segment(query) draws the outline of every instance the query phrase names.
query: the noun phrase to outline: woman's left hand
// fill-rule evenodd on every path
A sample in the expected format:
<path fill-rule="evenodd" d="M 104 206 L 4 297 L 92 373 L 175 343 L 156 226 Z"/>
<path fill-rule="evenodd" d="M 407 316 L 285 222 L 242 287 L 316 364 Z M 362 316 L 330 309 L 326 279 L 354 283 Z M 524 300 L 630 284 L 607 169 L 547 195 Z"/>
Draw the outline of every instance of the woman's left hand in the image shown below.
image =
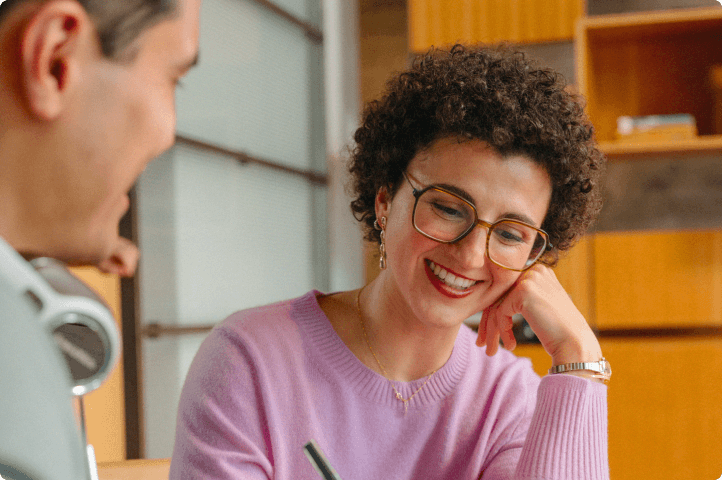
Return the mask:
<path fill-rule="evenodd" d="M 513 286 L 496 302 L 484 310 L 479 327 L 477 345 L 481 346 L 485 344 L 487 355 L 493 355 L 497 352 L 500 337 L 506 349 L 511 350 L 517 345 L 512 332 L 512 315 L 519 313 L 524 317 L 549 355 L 552 357 L 553 365 L 575 362 L 588 362 L 597 361 L 602 357 L 601 348 L 597 339 L 587 322 L 559 282 L 551 268 L 542 264 L 537 264 L 522 273 Z"/>

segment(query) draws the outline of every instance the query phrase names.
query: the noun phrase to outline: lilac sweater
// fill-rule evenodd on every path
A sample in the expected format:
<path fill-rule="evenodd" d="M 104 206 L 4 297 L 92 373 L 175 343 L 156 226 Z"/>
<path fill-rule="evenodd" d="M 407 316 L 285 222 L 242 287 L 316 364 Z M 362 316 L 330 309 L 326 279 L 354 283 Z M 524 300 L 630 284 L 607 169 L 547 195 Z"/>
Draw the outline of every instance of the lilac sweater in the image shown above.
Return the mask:
<path fill-rule="evenodd" d="M 236 313 L 212 331 L 195 357 L 181 395 L 170 479 L 320 479 L 301 449 L 311 439 L 315 439 L 342 480 L 431 479 L 492 479 L 608 479 L 606 385 L 573 376 L 559 375 L 538 379 L 529 362 L 503 350 L 490 358 L 474 346 L 475 334 L 465 326 L 459 331 L 451 357 L 411 401 L 406 415 L 402 403 L 396 400 L 388 381 L 361 363 L 341 341 L 317 303 L 315 290 L 300 298 Z M 407 398 L 424 380 L 395 385 Z"/>

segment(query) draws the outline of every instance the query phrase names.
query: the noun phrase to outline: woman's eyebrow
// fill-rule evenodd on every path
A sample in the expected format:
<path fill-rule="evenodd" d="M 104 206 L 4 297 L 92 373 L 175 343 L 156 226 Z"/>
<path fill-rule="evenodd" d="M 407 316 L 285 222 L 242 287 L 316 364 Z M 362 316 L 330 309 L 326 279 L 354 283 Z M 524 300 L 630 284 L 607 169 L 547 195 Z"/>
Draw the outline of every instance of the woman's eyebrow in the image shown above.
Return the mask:
<path fill-rule="evenodd" d="M 457 195 L 473 205 L 475 205 L 474 199 L 464 190 L 456 186 L 442 183 L 437 184 L 433 184 L 433 185 L 441 188 Z"/>
<path fill-rule="evenodd" d="M 536 227 L 536 228 L 540 228 L 540 226 L 537 226 L 533 220 L 527 216 L 525 215 L 508 212 L 503 215 L 502 214 L 502 218 L 508 219 L 517 220 Z"/>
<path fill-rule="evenodd" d="M 462 198 L 476 207 L 476 203 L 472 197 L 464 190 L 456 186 L 442 183 L 433 185 L 440 187 L 453 193 Z M 511 212 L 506 212 L 499 218 L 503 218 L 521 221 L 530 225 L 536 226 L 535 222 L 529 217 L 525 215 Z"/>

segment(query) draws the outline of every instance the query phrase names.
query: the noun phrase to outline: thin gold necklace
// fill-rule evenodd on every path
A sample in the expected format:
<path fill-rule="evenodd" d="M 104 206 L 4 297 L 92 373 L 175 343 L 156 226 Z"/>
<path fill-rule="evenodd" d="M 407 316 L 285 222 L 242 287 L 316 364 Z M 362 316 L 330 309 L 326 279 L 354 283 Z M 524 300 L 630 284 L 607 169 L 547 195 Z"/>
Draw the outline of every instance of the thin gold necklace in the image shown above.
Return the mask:
<path fill-rule="evenodd" d="M 395 396 L 399 401 L 403 402 L 404 408 L 404 414 L 406 414 L 408 410 L 408 405 L 412 398 L 422 389 L 438 370 L 436 369 L 428 375 L 420 387 L 417 388 L 408 398 L 404 398 L 397 389 L 392 381 L 388 377 L 388 375 L 384 367 L 371 347 L 368 337 L 360 306 L 360 295 L 363 288 L 359 290 L 359 291 L 356 297 L 356 305 L 358 314 L 362 328 L 365 342 L 369 350 L 376 362 L 383 375 L 389 382 L 395 394 Z"/>

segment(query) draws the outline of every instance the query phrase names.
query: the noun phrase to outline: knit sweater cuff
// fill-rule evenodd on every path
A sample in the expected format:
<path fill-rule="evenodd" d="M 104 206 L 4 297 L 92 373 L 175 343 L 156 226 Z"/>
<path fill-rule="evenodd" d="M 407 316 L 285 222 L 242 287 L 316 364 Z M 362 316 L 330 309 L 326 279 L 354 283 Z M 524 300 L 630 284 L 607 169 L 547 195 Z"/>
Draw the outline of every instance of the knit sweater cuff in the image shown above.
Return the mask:
<path fill-rule="evenodd" d="M 609 480 L 607 429 L 607 386 L 600 383 L 569 375 L 550 375 L 543 378 L 539 387 L 535 410 L 517 469 L 516 478 L 520 480 L 553 480 L 570 479 Z"/>

